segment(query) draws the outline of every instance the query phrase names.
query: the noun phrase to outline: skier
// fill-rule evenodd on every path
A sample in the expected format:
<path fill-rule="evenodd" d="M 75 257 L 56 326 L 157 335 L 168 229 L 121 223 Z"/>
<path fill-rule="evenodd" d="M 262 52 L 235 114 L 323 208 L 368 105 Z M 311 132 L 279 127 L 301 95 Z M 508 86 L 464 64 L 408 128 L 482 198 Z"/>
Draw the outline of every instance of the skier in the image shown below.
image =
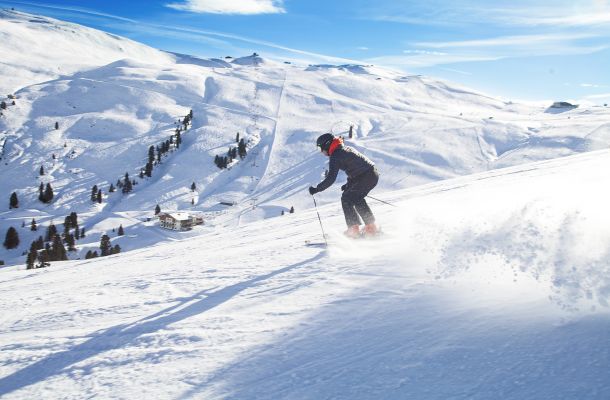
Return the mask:
<path fill-rule="evenodd" d="M 317 146 L 324 155 L 330 158 L 328 176 L 315 187 L 310 186 L 308 192 L 312 195 L 325 190 L 333 184 L 337 177 L 339 170 L 343 170 L 348 175 L 347 183 L 341 186 L 343 192 L 341 199 L 344 214 L 348 228 L 345 235 L 351 238 L 356 238 L 362 236 L 375 236 L 378 232 L 373 213 L 367 204 L 365 198 L 368 194 L 378 183 L 379 175 L 373 162 L 356 150 L 343 144 L 343 139 L 327 133 L 318 137 Z M 362 218 L 365 226 L 361 233 L 359 227 Z"/>

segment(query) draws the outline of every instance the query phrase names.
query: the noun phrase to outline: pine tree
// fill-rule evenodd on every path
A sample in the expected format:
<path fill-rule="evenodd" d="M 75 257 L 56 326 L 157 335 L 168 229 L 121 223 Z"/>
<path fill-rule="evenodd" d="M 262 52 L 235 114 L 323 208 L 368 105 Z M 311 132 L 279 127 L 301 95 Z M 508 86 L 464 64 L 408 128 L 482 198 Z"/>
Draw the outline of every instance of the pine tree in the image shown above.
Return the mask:
<path fill-rule="evenodd" d="M 44 247 L 44 241 L 42 236 L 39 236 L 37 240 L 36 241 L 37 250 L 42 250 Z"/>
<path fill-rule="evenodd" d="M 104 234 L 101 238 L 100 244 L 101 256 L 103 257 L 109 255 L 111 246 L 110 239 L 108 235 Z"/>
<path fill-rule="evenodd" d="M 246 144 L 243 138 L 242 138 L 239 143 L 238 146 L 238 153 L 241 159 L 245 158 L 247 154 L 247 151 Z"/>
<path fill-rule="evenodd" d="M 67 228 L 65 224 L 64 225 L 64 230 L 61 236 L 62 238 L 66 239 L 69 234 L 70 231 L 68 226 Z"/>
<path fill-rule="evenodd" d="M 69 216 L 72 228 L 77 227 L 78 227 L 78 217 L 76 212 L 71 212 Z"/>
<path fill-rule="evenodd" d="M 34 269 L 35 265 L 35 263 L 38 254 L 36 242 L 32 242 L 31 246 L 26 258 L 26 269 Z"/>
<path fill-rule="evenodd" d="M 85 238 L 86 236 L 85 228 L 83 227 L 81 230 L 80 238 L 81 236 L 81 238 Z"/>
<path fill-rule="evenodd" d="M 132 183 L 129 177 L 129 175 L 126 171 L 124 178 L 122 192 L 125 194 L 129 193 L 132 191 L 133 187 Z"/>
<path fill-rule="evenodd" d="M 194 192 L 196 190 L 196 186 L 195 182 L 193 182 L 190 188 L 192 189 L 190 190 Z"/>
<path fill-rule="evenodd" d="M 39 171 L 39 175 L 42 176 L 45 174 L 45 171 L 43 166 L 41 164 Z"/>
<path fill-rule="evenodd" d="M 76 240 L 80 240 L 80 229 L 78 225 L 79 224 L 75 225 L 75 230 L 74 235 Z"/>
<path fill-rule="evenodd" d="M 5 110 L 6 110 L 7 106 L 6 102 L 4 101 L 3 100 L 0 104 L 0 109 Z"/>
<path fill-rule="evenodd" d="M 55 122 L 55 130 L 58 130 L 59 128 L 59 123 L 57 122 Z"/>
<path fill-rule="evenodd" d="M 191 199 L 191 205 L 194 205 L 195 202 L 194 199 Z"/>
<path fill-rule="evenodd" d="M 101 189 L 99 189 L 96 196 L 96 200 L 100 205 L 102 202 L 102 193 Z"/>
<path fill-rule="evenodd" d="M 152 164 L 153 162 L 154 164 L 155 156 L 155 148 L 152 144 L 149 148 L 148 153 L 148 163 Z"/>
<path fill-rule="evenodd" d="M 133 190 L 133 186 L 132 181 L 128 180 L 126 181 L 125 181 L 123 185 L 122 192 L 125 194 L 129 193 Z"/>
<path fill-rule="evenodd" d="M 57 231 L 56 227 L 52 222 L 47 228 L 45 236 L 45 242 L 49 242 L 53 240 L 54 236 L 58 235 L 57 234 Z"/>
<path fill-rule="evenodd" d="M 161 211 L 161 209 L 159 205 L 157 204 L 155 208 L 155 215 L 158 215 Z"/>
<path fill-rule="evenodd" d="M 92 251 L 90 250 L 88 250 L 85 256 L 85 259 L 91 259 L 92 257 Z"/>
<path fill-rule="evenodd" d="M 5 248 L 9 250 L 18 247 L 18 246 L 20 242 L 17 230 L 13 227 L 9 227 L 6 234 L 5 240 L 3 244 Z"/>
<path fill-rule="evenodd" d="M 98 189 L 97 185 L 94 185 L 91 190 L 91 193 L 90 198 L 92 202 L 95 202 L 97 199 L 97 195 Z"/>
<path fill-rule="evenodd" d="M 111 183 L 108 191 L 110 192 L 108 193 L 112 193 L 116 190 L 113 184 Z"/>
<path fill-rule="evenodd" d="M 239 143 L 240 139 L 240 135 L 239 132 L 237 132 L 236 137 L 236 138 L 235 142 L 238 143 Z"/>
<path fill-rule="evenodd" d="M 10 197 L 9 204 L 9 208 L 11 209 L 15 208 L 19 208 L 19 203 L 18 199 L 17 194 L 16 192 L 13 192 Z"/>
<path fill-rule="evenodd" d="M 68 246 L 68 251 L 76 251 L 75 242 L 75 238 L 73 234 L 69 233 L 68 233 L 66 237 L 66 243 Z"/>
<path fill-rule="evenodd" d="M 112 254 L 119 254 L 121 251 L 121 249 L 119 245 L 117 243 L 112 249 Z"/>
<path fill-rule="evenodd" d="M 44 186 L 42 182 L 41 181 L 39 188 L 39 199 L 40 201 L 44 201 Z"/>
<path fill-rule="evenodd" d="M 98 253 L 95 249 L 92 254 L 92 258 L 96 258 L 99 257 Z"/>
<path fill-rule="evenodd" d="M 146 165 L 144 175 L 148 176 L 146 177 L 150 177 L 152 176 L 153 164 L 150 160 Z"/>
<path fill-rule="evenodd" d="M 62 261 L 67 260 L 67 253 L 62 241 L 61 237 L 56 235 L 53 240 L 50 255 L 50 261 Z"/>
<path fill-rule="evenodd" d="M 176 148 L 179 148 L 182 142 L 182 138 L 179 130 L 176 134 Z"/>
<path fill-rule="evenodd" d="M 37 224 L 35 220 L 36 219 L 32 219 L 30 227 L 31 232 L 32 231 L 37 231 Z"/>
<path fill-rule="evenodd" d="M 50 249 L 46 249 L 38 252 L 38 258 L 37 256 L 39 263 L 34 267 L 37 268 L 42 268 L 50 266 Z"/>
<path fill-rule="evenodd" d="M 72 224 L 72 218 L 70 216 L 66 216 L 64 220 L 64 229 L 67 230 L 71 229 L 73 227 Z"/>
<path fill-rule="evenodd" d="M 119 236 L 123 236 L 124 234 L 124 230 L 122 226 L 122 223 L 118 229 L 117 235 Z"/>
<path fill-rule="evenodd" d="M 295 212 L 294 208 L 292 205 L 289 212 L 291 213 L 291 214 Z"/>
<path fill-rule="evenodd" d="M 44 193 L 42 195 L 42 199 L 43 203 L 50 203 L 52 200 L 54 196 L 53 190 L 50 183 L 47 183 Z"/>

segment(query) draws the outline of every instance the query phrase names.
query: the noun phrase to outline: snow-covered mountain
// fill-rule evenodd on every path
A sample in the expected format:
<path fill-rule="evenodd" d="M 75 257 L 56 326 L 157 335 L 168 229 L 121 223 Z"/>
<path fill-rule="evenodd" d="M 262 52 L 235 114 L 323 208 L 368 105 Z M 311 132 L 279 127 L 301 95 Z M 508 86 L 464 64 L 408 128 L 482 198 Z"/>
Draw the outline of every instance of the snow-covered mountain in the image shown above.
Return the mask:
<path fill-rule="evenodd" d="M 347 142 L 374 159 L 383 176 L 377 194 L 463 175 L 605 147 L 610 133 L 606 108 L 577 109 L 555 114 L 546 109 L 497 100 L 461 87 L 430 78 L 396 73 L 371 66 L 301 66 L 274 62 L 255 55 L 236 59 L 208 59 L 162 52 L 113 35 L 53 19 L 3 10 L 0 19 L 2 75 L 14 77 L 14 91 L 0 120 L 2 153 L 1 176 L 6 208 L 1 214 L 0 233 L 12 226 L 19 227 L 21 245 L 12 251 L 0 250 L 0 258 L 8 264 L 24 263 L 23 253 L 40 233 L 28 231 L 33 217 L 42 228 L 52 222 L 59 225 L 70 212 L 77 212 L 82 226 L 90 233 L 70 256 L 74 259 L 99 246 L 99 237 L 122 224 L 129 234 L 114 240 L 126 251 L 177 237 L 144 221 L 158 203 L 163 210 L 193 210 L 205 213 L 207 225 L 192 235 L 263 218 L 277 217 L 292 206 L 298 211 L 312 207 L 304 188 L 319 181 L 325 169 L 325 159 L 314 151 L 315 137 L 327 131 L 346 136 L 351 125 L 355 136 Z M 138 179 L 132 194 L 108 193 L 108 188 L 127 172 L 135 178 L 147 162 L 148 149 L 167 140 L 190 109 L 194 116 L 192 126 L 183 136 L 183 145 L 155 167 L 151 178 Z M 212 161 L 216 155 L 225 155 L 238 133 L 249 142 L 249 155 L 226 170 L 219 170 Z M 56 195 L 52 203 L 44 206 L 38 199 L 39 183 L 51 183 Z M 89 195 L 94 184 L 103 191 L 103 204 L 92 203 Z M 337 187 L 321 194 L 321 203 L 337 201 Z M 16 191 L 21 206 L 8 211 L 8 196 Z M 238 205 L 228 209 L 218 202 L 232 201 Z M 46 175 L 38 175 L 42 165 Z M 189 190 L 194 181 L 197 191 Z"/>
<path fill-rule="evenodd" d="M 150 59 L 170 62 L 173 58 L 160 51 L 125 38 L 75 24 L 46 17 L 28 14 L 17 11 L 2 9 L 0 13 L 0 53 L 2 57 L 0 64 L 2 75 L 0 83 L 0 93 L 5 95 L 36 83 L 40 83 L 56 79 L 85 69 L 98 67 L 120 59 L 127 58 L 142 60 Z"/>

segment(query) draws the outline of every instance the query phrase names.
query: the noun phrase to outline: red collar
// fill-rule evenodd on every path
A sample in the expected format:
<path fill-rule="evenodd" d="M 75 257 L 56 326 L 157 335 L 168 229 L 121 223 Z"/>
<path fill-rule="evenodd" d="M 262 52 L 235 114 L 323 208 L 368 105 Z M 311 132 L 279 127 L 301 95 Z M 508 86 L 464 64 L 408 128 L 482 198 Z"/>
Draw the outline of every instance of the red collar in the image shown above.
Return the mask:
<path fill-rule="evenodd" d="M 329 148 L 328 152 L 329 156 L 333 154 L 334 151 L 338 148 L 343 145 L 343 139 L 339 137 L 333 140 Z"/>

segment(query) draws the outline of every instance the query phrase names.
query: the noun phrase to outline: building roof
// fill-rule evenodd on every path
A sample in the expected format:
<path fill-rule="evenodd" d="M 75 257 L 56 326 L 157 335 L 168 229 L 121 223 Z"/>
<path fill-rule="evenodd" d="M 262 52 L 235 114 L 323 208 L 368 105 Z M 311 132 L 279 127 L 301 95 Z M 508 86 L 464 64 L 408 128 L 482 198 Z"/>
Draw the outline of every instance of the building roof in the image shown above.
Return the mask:
<path fill-rule="evenodd" d="M 188 221 L 189 219 L 189 214 L 184 212 L 170 212 L 172 213 L 167 213 L 169 216 L 176 220 L 181 221 Z"/>

